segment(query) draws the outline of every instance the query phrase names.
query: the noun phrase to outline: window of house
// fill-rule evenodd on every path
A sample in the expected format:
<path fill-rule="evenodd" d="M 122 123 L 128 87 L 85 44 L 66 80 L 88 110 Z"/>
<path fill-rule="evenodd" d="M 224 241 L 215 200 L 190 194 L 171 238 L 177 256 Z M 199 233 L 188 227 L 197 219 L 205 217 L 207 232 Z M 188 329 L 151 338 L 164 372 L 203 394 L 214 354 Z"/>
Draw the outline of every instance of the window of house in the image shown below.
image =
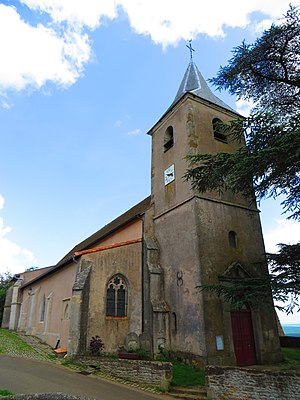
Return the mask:
<path fill-rule="evenodd" d="M 43 295 L 43 296 L 40 308 L 40 321 L 43 322 L 45 321 L 45 316 L 46 302 L 45 295 Z"/>
<path fill-rule="evenodd" d="M 214 135 L 214 138 L 217 140 L 227 143 L 227 139 L 225 134 L 224 133 L 223 122 L 218 118 L 214 118 L 212 122 Z"/>
<path fill-rule="evenodd" d="M 230 247 L 235 248 L 237 247 L 237 236 L 236 232 L 232 231 L 229 231 L 228 235 L 229 243 Z"/>
<path fill-rule="evenodd" d="M 106 316 L 111 317 L 123 317 L 127 316 L 127 296 L 128 294 L 127 285 L 124 278 L 118 274 L 112 278 L 109 282 L 107 287 L 106 304 Z"/>
<path fill-rule="evenodd" d="M 173 312 L 172 315 L 171 325 L 173 333 L 177 333 L 177 316 L 175 312 Z"/>
<path fill-rule="evenodd" d="M 68 298 L 69 299 L 64 299 L 63 302 L 63 320 L 69 320 L 70 318 L 70 299 Z"/>
<path fill-rule="evenodd" d="M 168 151 L 172 146 L 173 148 L 174 142 L 174 131 L 172 126 L 170 126 L 166 129 L 164 137 L 164 152 Z"/>

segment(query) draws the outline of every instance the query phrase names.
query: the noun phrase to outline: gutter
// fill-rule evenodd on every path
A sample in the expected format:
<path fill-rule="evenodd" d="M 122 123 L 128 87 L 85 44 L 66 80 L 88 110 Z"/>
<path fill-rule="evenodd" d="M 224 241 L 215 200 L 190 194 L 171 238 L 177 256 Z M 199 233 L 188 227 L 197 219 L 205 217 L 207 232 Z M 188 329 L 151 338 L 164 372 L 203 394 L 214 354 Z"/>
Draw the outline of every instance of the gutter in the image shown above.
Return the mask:
<path fill-rule="evenodd" d="M 83 255 L 98 252 L 107 250 L 115 248 L 122 247 L 128 245 L 142 242 L 142 238 L 140 238 L 138 239 L 132 240 L 118 243 L 110 245 L 104 246 L 98 248 L 90 249 L 79 251 L 74 253 L 74 257 L 82 256 Z"/>

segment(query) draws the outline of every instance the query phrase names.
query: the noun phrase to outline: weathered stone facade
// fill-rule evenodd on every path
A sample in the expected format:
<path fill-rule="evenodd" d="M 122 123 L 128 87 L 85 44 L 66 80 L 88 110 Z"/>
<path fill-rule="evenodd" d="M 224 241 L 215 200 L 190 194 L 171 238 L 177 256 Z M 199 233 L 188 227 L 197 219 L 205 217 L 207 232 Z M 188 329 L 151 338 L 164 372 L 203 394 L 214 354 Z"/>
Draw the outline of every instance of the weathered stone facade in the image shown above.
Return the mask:
<path fill-rule="evenodd" d="M 172 364 L 168 362 L 134 360 L 116 359 L 79 357 L 74 359 L 75 363 L 82 362 L 94 367 L 98 367 L 100 371 L 108 374 L 112 376 L 117 377 L 158 389 L 164 392 L 169 390 L 170 385 L 172 378 Z"/>
<path fill-rule="evenodd" d="M 152 239 L 156 241 L 159 254 L 157 262 L 164 276 L 163 295 L 159 302 L 167 304 L 167 310 L 164 335 L 160 332 L 160 341 L 174 352 L 190 353 L 201 357 L 205 363 L 230 365 L 235 363 L 234 344 L 232 338 L 232 331 L 230 307 L 214 296 L 198 291 L 197 285 L 218 282 L 221 277 L 229 274 L 235 264 L 248 276 L 264 275 L 268 273 L 264 255 L 264 247 L 259 215 L 254 199 L 249 200 L 240 195 L 210 192 L 202 195 L 192 190 L 191 185 L 182 178 L 188 166 L 185 155 L 196 153 L 235 152 L 240 144 L 233 142 L 222 142 L 214 138 L 212 120 L 217 117 L 226 123 L 236 117 L 235 113 L 220 108 L 217 104 L 209 104 L 191 94 L 187 95 L 173 107 L 150 131 L 152 138 L 152 201 L 154 205 Z M 277 330 L 276 317 L 273 307 L 259 310 L 251 310 L 251 314 L 255 344 L 255 354 L 257 362 L 266 363 L 279 361 L 281 357 Z M 174 145 L 164 153 L 164 141 L 166 132 L 171 126 L 174 137 Z M 165 184 L 162 175 L 172 165 L 176 175 L 172 182 Z M 229 240 L 229 232 L 234 232 L 237 242 L 237 246 L 231 246 Z M 216 341 L 222 337 L 222 349 L 217 349 Z M 154 344 L 154 349 L 159 347 Z"/>
<path fill-rule="evenodd" d="M 83 322 L 82 328 L 86 333 L 87 340 L 93 336 L 99 335 L 105 343 L 105 352 L 116 353 L 119 347 L 124 345 L 124 339 L 129 335 L 133 333 L 139 336 L 142 332 L 142 292 L 141 288 L 142 282 L 142 260 L 141 243 L 136 243 L 121 247 L 117 247 L 108 251 L 103 252 L 100 258 L 98 253 L 92 253 L 82 257 L 81 262 L 89 262 L 91 266 L 89 278 L 88 305 L 86 321 Z M 125 277 L 127 283 L 128 297 L 127 312 L 128 316 L 118 318 L 106 316 L 106 300 L 107 284 L 113 276 L 120 274 Z M 88 348 L 88 342 L 85 347 Z"/>
<path fill-rule="evenodd" d="M 213 400 L 298 400 L 300 391 L 300 374 L 291 372 L 275 371 L 269 371 L 257 369 L 244 369 L 228 367 L 206 367 L 206 374 L 208 393 Z"/>

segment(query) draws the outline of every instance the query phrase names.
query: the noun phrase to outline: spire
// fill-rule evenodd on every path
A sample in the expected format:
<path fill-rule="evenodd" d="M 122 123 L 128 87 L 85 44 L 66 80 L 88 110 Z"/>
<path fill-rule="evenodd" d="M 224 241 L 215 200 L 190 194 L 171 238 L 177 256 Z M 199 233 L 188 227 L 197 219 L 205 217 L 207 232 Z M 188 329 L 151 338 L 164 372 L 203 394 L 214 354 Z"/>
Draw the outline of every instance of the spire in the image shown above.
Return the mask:
<path fill-rule="evenodd" d="M 232 112 L 236 112 L 219 98 L 213 94 L 193 60 L 192 55 L 192 51 L 194 51 L 191 45 L 191 41 L 189 41 L 189 45 L 185 45 L 190 49 L 190 62 L 185 73 L 177 93 L 173 102 L 171 106 L 173 106 L 184 94 L 188 92 L 193 94 L 211 103 L 215 104 Z"/>

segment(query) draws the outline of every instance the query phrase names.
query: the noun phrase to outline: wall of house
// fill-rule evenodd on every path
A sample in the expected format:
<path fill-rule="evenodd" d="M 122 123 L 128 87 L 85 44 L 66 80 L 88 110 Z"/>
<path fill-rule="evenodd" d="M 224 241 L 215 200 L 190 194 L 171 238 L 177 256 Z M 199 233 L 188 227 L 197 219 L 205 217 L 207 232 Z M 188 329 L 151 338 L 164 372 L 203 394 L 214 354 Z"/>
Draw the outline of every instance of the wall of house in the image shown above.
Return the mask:
<path fill-rule="evenodd" d="M 13 294 L 13 287 L 11 287 L 7 289 L 5 301 L 3 312 L 1 328 L 9 328 L 10 317 L 11 311 L 11 306 Z"/>
<path fill-rule="evenodd" d="M 27 334 L 37 336 L 54 348 L 60 339 L 60 347 L 68 348 L 69 332 L 69 318 L 70 302 L 72 294 L 72 289 L 75 279 L 76 267 L 75 263 L 70 263 L 63 268 L 23 289 L 23 295 L 19 321 L 18 330 L 23 331 Z M 45 304 L 44 314 L 42 311 L 44 300 Z"/>
<path fill-rule="evenodd" d="M 22 284 L 23 284 L 27 283 L 48 271 L 54 267 L 50 266 L 49 267 L 41 268 L 28 271 L 26 271 L 20 274 L 20 278 L 22 278 Z"/>
<path fill-rule="evenodd" d="M 135 220 L 129 223 L 125 226 L 110 234 L 100 241 L 92 246 L 90 247 L 93 248 L 98 248 L 104 246 L 115 244 L 128 241 L 134 240 L 138 238 L 142 238 L 142 224 L 141 220 L 137 219 L 135 219 Z"/>
<path fill-rule="evenodd" d="M 222 193 L 214 192 L 199 193 L 191 188 L 191 184 L 182 178 L 188 167 L 185 155 L 200 153 L 233 152 L 240 147 L 239 143 L 229 141 L 225 143 L 215 139 L 212 122 L 215 117 L 227 122 L 235 118 L 233 114 L 188 95 L 174 107 L 152 131 L 152 198 L 154 202 L 154 234 L 158 241 L 160 251 L 159 262 L 164 274 L 164 296 L 169 308 L 169 331 L 165 334 L 171 350 L 189 352 L 202 357 L 204 361 L 219 364 L 235 364 L 229 305 L 224 304 L 214 294 L 200 293 L 196 286 L 205 283 L 217 283 L 220 277 L 233 262 L 239 262 L 254 275 L 265 275 L 267 271 L 263 256 L 264 248 L 259 217 L 255 201 L 229 192 Z M 274 308 L 252 313 L 258 362 L 278 361 L 281 357 Z M 164 137 L 168 126 L 172 126 L 174 134 L 174 146 L 164 152 Z M 173 163 L 175 171 L 175 180 L 165 186 L 164 171 Z M 228 239 L 229 230 L 237 233 L 237 248 L 230 247 Z M 223 338 L 225 350 L 217 350 L 216 344 L 217 336 Z"/>
<path fill-rule="evenodd" d="M 138 338 L 142 330 L 142 244 L 140 242 L 124 246 L 88 254 L 82 257 L 86 262 L 90 262 L 92 266 L 91 268 L 89 282 L 89 309 L 86 340 L 87 340 L 86 347 L 89 348 L 89 344 L 91 337 L 96 335 L 100 336 L 104 343 L 105 347 L 104 352 L 117 352 L 118 348 L 125 345 L 127 335 L 131 334 Z M 106 299 L 108 283 L 114 275 L 121 275 L 126 283 L 127 287 L 127 315 L 123 317 L 118 317 L 106 316 Z"/>
<path fill-rule="evenodd" d="M 227 144 L 215 140 L 212 125 L 213 118 L 217 117 L 228 123 L 234 116 L 230 112 L 222 111 L 217 107 L 209 106 L 203 101 L 187 96 L 182 102 L 175 106 L 165 118 L 156 126 L 152 133 L 152 195 L 154 202 L 154 234 L 158 241 L 160 251 L 159 262 L 164 272 L 164 294 L 166 302 L 170 307 L 168 331 L 166 337 L 167 344 L 173 351 L 191 354 L 202 357 L 205 363 L 209 356 L 210 347 L 215 346 L 215 334 L 209 333 L 205 321 L 205 314 L 212 308 L 203 302 L 203 294 L 195 287 L 201 283 L 201 269 L 206 267 L 206 263 L 199 259 L 202 249 L 209 245 L 210 236 L 205 237 L 204 228 L 201 224 L 202 216 L 198 215 L 196 194 L 189 183 L 184 181 L 183 177 L 189 165 L 185 159 L 185 155 L 201 152 L 235 151 L 238 147 L 235 143 Z M 172 126 L 174 134 L 174 146 L 164 152 L 164 140 L 165 132 L 168 126 Z M 164 171 L 173 163 L 175 170 L 175 180 L 166 186 L 164 182 Z M 227 347 L 227 351 L 222 353 L 222 358 L 229 362 L 234 362 L 232 355 L 232 348 Z M 216 300 L 216 319 L 222 320 L 222 312 L 220 308 L 220 301 Z M 206 197 L 221 200 L 219 193 L 210 193 Z M 213 244 L 216 252 L 222 254 L 215 246 L 217 239 L 213 238 Z M 222 222 L 222 213 L 215 218 Z M 209 335 L 214 335 L 213 342 Z M 198 240 L 202 231 L 203 237 Z M 244 204 L 246 199 L 241 199 Z"/>
<path fill-rule="evenodd" d="M 196 202 L 197 228 L 199 240 L 200 284 L 209 284 L 219 282 L 219 277 L 224 274 L 233 263 L 238 262 L 247 271 L 250 276 L 263 276 L 268 273 L 264 255 L 264 246 L 258 212 L 247 209 L 236 205 L 209 201 L 205 199 L 197 198 Z M 234 352 L 233 347 L 231 326 L 230 305 L 220 301 L 215 295 L 203 293 L 204 311 L 209 359 L 211 363 L 215 363 L 219 358 L 227 358 L 226 354 Z M 276 316 L 270 292 L 270 300 L 271 306 L 266 306 L 256 310 L 252 310 L 252 320 L 256 345 L 256 355 L 259 363 L 269 363 L 279 361 L 281 358 Z M 217 351 L 216 346 L 216 335 L 224 337 L 224 351 Z M 229 231 L 234 231 L 236 235 L 236 247 L 231 247 L 229 241 Z"/>
<path fill-rule="evenodd" d="M 152 141 L 151 192 L 153 200 L 155 204 L 155 215 L 159 215 L 174 206 L 182 203 L 195 194 L 191 187 L 190 183 L 184 181 L 183 177 L 188 167 L 188 163 L 185 157 L 190 154 L 201 153 L 232 152 L 236 151 L 240 144 L 228 142 L 228 144 L 215 140 L 213 131 L 212 122 L 213 118 L 219 118 L 224 122 L 228 122 L 236 116 L 229 112 L 220 110 L 219 107 L 209 106 L 200 99 L 194 99 L 187 96 L 183 101 L 176 105 L 152 131 Z M 168 151 L 164 152 L 164 140 L 165 132 L 169 126 L 173 126 L 174 136 L 174 145 Z M 173 163 L 175 167 L 175 180 L 171 183 L 167 185 L 164 184 L 164 171 Z M 217 193 L 206 193 L 206 197 L 218 198 L 221 196 Z M 239 200 L 242 204 L 250 205 L 248 201 L 241 197 Z"/>
<path fill-rule="evenodd" d="M 163 270 L 164 278 L 164 286 L 163 291 L 166 302 L 170 309 L 169 331 L 166 336 L 166 347 L 175 351 L 188 352 L 206 358 L 205 330 L 205 326 L 203 322 L 203 311 L 202 296 L 200 292 L 196 287 L 200 280 L 199 253 L 197 233 L 196 229 L 195 217 L 191 200 L 180 207 L 176 208 L 164 215 L 154 219 L 155 235 L 159 243 L 160 254 L 159 257 L 159 264 Z"/>

